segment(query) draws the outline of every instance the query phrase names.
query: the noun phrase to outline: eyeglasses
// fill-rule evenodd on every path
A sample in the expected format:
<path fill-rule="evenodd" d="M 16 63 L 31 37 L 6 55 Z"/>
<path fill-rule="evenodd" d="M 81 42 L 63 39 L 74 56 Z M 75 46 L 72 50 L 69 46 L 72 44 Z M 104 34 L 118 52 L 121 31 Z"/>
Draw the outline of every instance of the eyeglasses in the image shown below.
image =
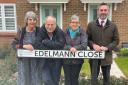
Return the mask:
<path fill-rule="evenodd" d="M 79 22 L 71 22 L 69 23 L 75 24 L 79 24 Z"/>

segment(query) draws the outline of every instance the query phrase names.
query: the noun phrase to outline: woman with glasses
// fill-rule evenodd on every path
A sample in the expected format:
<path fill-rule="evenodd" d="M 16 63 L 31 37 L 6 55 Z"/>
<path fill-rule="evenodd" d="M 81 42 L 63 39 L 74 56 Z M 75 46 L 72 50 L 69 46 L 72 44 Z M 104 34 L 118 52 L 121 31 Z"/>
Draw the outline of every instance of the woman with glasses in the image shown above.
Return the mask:
<path fill-rule="evenodd" d="M 77 50 L 86 50 L 87 46 L 87 36 L 83 29 L 80 27 L 79 17 L 77 15 L 73 15 L 72 14 L 71 19 L 69 23 L 69 26 L 67 28 L 65 32 L 66 40 L 66 42 L 65 49 L 71 51 L 73 53 L 77 52 Z M 78 81 L 79 74 L 83 64 L 84 60 L 82 59 L 63 59 L 63 65 L 65 77 L 65 85 L 78 85 L 79 82 Z"/>

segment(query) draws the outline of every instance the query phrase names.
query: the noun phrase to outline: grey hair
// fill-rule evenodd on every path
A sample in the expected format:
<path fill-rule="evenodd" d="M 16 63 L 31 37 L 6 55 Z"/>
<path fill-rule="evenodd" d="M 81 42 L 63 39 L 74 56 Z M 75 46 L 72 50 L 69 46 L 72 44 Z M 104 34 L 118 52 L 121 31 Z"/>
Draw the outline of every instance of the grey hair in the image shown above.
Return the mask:
<path fill-rule="evenodd" d="M 35 13 L 32 11 L 28 11 L 25 15 L 25 19 L 24 17 L 25 23 L 27 23 L 28 18 L 32 18 L 33 20 L 37 20 L 37 16 L 36 13 Z"/>
<path fill-rule="evenodd" d="M 79 22 L 79 16 L 78 16 L 75 14 L 71 16 L 71 20 L 69 21 L 76 20 Z"/>
<path fill-rule="evenodd" d="M 53 16 L 47 16 L 45 20 L 45 24 L 48 19 L 53 19 L 56 24 L 56 18 Z"/>

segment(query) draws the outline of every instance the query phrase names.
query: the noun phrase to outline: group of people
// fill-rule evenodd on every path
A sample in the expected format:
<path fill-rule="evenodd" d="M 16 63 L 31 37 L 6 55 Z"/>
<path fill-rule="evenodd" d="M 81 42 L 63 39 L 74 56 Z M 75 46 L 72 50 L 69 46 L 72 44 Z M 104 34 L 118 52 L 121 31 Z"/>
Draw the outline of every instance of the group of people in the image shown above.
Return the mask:
<path fill-rule="evenodd" d="M 95 50 L 96 52 L 105 51 L 105 59 L 91 59 L 89 60 L 91 71 L 91 85 L 98 85 L 98 77 L 100 69 L 100 66 L 103 74 L 103 85 L 110 85 L 110 72 L 112 61 L 112 50 L 118 45 L 119 41 L 119 36 L 117 27 L 114 23 L 107 19 L 107 17 L 109 13 L 109 6 L 105 3 L 103 3 L 98 6 L 97 11 L 98 16 L 97 20 L 93 21 L 88 24 L 86 32 L 81 28 L 80 23 L 79 16 L 75 15 L 72 15 L 70 20 L 69 25 L 65 31 L 62 31 L 59 27 L 56 22 L 56 18 L 52 16 L 47 16 L 45 22 L 42 27 L 38 27 L 36 26 L 37 18 L 36 14 L 32 11 L 27 12 L 25 16 L 25 20 L 26 26 L 18 30 L 17 37 L 13 40 L 12 45 L 14 49 L 18 49 L 37 50 L 35 49 L 44 50 L 68 50 L 74 53 L 78 50 L 87 50 L 87 46 L 89 46 L 91 50 Z M 42 58 L 30 58 L 32 57 L 26 58 L 20 58 L 22 57 L 18 58 L 18 85 L 59 85 L 60 76 L 61 72 L 61 67 L 63 67 L 64 71 L 65 81 L 65 85 L 79 85 L 79 81 L 78 80 L 80 72 L 81 69 L 84 62 L 84 59 L 62 59 Z"/>

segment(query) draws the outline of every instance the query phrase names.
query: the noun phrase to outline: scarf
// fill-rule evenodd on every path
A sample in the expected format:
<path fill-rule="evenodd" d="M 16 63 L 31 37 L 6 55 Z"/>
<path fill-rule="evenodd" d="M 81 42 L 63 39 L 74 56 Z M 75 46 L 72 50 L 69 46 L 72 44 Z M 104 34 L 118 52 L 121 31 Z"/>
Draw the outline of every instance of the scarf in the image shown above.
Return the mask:
<path fill-rule="evenodd" d="M 72 30 L 72 28 L 70 27 L 68 27 L 70 35 L 70 36 L 72 39 L 76 37 L 76 35 L 80 30 L 79 26 L 76 30 Z"/>

